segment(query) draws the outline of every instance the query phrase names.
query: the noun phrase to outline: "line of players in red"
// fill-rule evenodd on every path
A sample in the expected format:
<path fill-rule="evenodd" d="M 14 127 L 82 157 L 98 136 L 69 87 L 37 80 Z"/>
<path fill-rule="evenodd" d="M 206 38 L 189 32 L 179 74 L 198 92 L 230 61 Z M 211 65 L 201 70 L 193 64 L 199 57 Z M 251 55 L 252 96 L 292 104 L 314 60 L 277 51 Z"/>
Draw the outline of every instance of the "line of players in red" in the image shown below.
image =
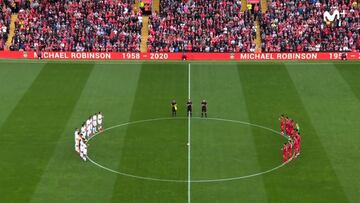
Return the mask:
<path fill-rule="evenodd" d="M 288 117 L 283 115 L 281 115 L 279 119 L 280 121 L 280 127 L 281 133 L 283 136 L 287 136 L 289 139 L 289 141 L 283 144 L 282 151 L 283 162 L 287 162 L 288 161 L 293 157 L 298 158 L 296 157 L 300 155 L 301 142 L 300 129 L 299 125 L 295 121 Z"/>

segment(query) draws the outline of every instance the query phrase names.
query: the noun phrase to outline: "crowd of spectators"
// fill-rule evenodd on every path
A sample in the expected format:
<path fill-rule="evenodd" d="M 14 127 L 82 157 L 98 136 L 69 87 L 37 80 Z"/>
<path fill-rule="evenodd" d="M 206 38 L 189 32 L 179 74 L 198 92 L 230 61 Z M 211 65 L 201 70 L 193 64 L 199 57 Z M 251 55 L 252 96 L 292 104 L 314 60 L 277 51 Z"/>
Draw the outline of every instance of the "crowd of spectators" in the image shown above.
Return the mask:
<path fill-rule="evenodd" d="M 118 52 L 140 52 L 140 46 L 142 22 L 141 12 L 136 14 L 132 9 L 133 0 L 124 0 L 120 1 L 116 0 L 42 0 L 33 0 L 27 9 L 21 9 L 18 14 L 18 19 L 16 23 L 15 35 L 12 42 L 11 50 L 35 50 L 58 51 L 74 51 L 81 52 L 86 51 L 109 52 L 113 51 Z"/>
<path fill-rule="evenodd" d="M 256 32 L 255 20 L 260 21 L 261 47 L 262 52 L 301 52 L 324 51 L 360 51 L 360 5 L 356 4 L 358 0 L 268 0 L 268 11 L 264 13 L 259 12 L 259 5 L 250 11 L 248 8 L 242 10 L 241 0 L 160 0 L 160 12 L 151 14 L 149 23 L 148 52 L 254 52 Z M 72 51 L 81 52 L 85 51 L 108 52 L 139 52 L 140 48 L 142 21 L 142 13 L 141 9 L 136 13 L 132 8 L 135 0 L 17 0 L 0 0 L 0 50 L 3 50 L 8 37 L 11 13 L 18 12 L 18 18 L 15 24 L 15 34 L 12 40 L 11 50 L 21 50 Z M 323 13 L 328 10 L 331 14 L 336 10 L 341 13 L 340 18 L 332 22 L 324 22 Z"/>
<path fill-rule="evenodd" d="M 0 51 L 3 50 L 4 50 L 6 41 L 7 41 L 8 37 L 12 11 L 10 7 L 8 6 L 7 2 L 5 2 L 2 0 L 0 0 L 0 10 L 1 8 L 0 17 Z"/>
<path fill-rule="evenodd" d="M 269 1 L 267 13 L 260 16 L 261 27 L 262 49 L 263 52 L 297 52 L 320 51 L 360 51 L 360 25 L 359 8 L 355 0 L 291 0 L 287 1 L 275 0 Z M 332 22 L 324 22 L 324 12 L 327 11 L 332 15 L 336 9 L 340 12 L 340 18 Z"/>
<path fill-rule="evenodd" d="M 197 52 L 251 52 L 255 51 L 255 45 L 253 42 L 254 37 L 256 37 L 256 31 L 253 20 L 249 11 L 241 12 L 241 0 L 167 0 L 165 1 L 160 1 L 160 14 L 154 13 L 150 19 L 148 46 L 148 52 L 182 52 L 186 51 Z"/>

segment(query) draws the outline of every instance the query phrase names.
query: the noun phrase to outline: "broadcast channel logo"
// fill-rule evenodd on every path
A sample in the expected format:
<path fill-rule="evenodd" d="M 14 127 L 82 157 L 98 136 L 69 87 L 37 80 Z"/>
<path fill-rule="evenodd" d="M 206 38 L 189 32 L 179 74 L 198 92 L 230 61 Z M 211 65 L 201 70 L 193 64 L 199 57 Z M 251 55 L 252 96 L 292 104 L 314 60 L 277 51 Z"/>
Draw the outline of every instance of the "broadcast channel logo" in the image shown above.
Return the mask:
<path fill-rule="evenodd" d="M 338 23 L 339 27 L 341 24 L 341 20 L 340 15 L 344 18 L 346 14 L 347 13 L 343 10 L 340 14 L 339 10 L 334 10 L 332 14 L 328 11 L 325 11 L 323 15 L 323 18 L 325 22 L 330 24 L 331 23 L 335 21 L 336 20 L 340 21 Z"/>

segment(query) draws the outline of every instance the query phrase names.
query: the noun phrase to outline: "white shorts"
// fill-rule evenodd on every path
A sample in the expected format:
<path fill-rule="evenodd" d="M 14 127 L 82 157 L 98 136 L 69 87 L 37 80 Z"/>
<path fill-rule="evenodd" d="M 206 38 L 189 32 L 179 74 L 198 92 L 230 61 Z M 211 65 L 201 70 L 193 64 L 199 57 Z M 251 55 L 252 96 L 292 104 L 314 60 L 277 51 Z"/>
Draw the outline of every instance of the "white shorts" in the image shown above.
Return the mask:
<path fill-rule="evenodd" d="M 82 154 L 86 156 L 87 154 L 87 149 L 85 148 L 86 149 L 82 149 Z"/>

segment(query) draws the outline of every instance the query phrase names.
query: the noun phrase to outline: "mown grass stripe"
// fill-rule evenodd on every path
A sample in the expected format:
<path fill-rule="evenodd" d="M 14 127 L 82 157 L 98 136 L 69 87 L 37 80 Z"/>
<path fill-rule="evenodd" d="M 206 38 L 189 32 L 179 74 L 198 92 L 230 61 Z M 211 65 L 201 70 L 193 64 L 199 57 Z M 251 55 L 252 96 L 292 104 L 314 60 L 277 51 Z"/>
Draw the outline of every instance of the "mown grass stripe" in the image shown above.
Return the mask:
<path fill-rule="evenodd" d="M 252 136 L 251 127 L 239 124 L 206 119 L 192 119 L 192 179 L 216 179 L 226 177 L 230 177 L 243 176 L 261 171 L 257 158 L 255 146 Z M 215 64 L 192 64 L 192 84 L 191 89 L 194 106 L 194 116 L 200 116 L 201 109 L 200 104 L 202 99 L 206 99 L 209 104 L 209 117 L 214 117 L 237 120 L 247 122 L 249 118 L 241 84 L 239 80 L 236 63 L 219 65 Z M 206 183 L 192 183 L 192 194 L 193 202 L 236 202 L 240 201 L 249 202 L 266 202 L 267 198 L 262 178 L 256 177 L 243 180 L 239 180 L 228 182 Z"/>
<path fill-rule="evenodd" d="M 43 64 L 33 64 L 29 65 L 25 64 L 3 63 L 0 62 L 0 113 L 1 111 L 0 118 L 0 127 L 7 118 L 11 112 L 16 106 L 19 101 L 35 79 L 43 67 Z"/>
<path fill-rule="evenodd" d="M 347 65 L 339 65 L 341 71 L 333 65 L 326 66 L 328 67 L 321 68 L 314 66 L 300 67 L 287 66 L 289 72 L 300 95 L 306 109 L 309 113 L 311 121 L 316 128 L 316 131 L 326 151 L 335 172 L 347 197 L 350 202 L 357 202 L 360 189 L 360 178 L 352 173 L 356 171 L 360 171 L 360 163 L 354 160 L 360 160 L 359 147 L 360 140 L 359 136 L 360 130 L 358 119 L 360 112 L 360 101 L 356 96 L 357 82 L 353 82 L 360 74 L 359 70 L 351 68 Z"/>
<path fill-rule="evenodd" d="M 2 202 L 28 202 L 30 199 L 41 176 L 44 172 L 44 168 L 53 154 L 54 148 L 78 99 L 86 81 L 92 69 L 93 65 L 83 65 L 63 66 L 60 64 L 52 64 L 50 63 L 45 65 L 35 80 L 14 109 L 0 130 L 0 158 L 2 166 L 0 169 L 0 174 L 7 174 L 0 177 L 0 183 L 1 187 L 0 194 Z M 18 74 L 27 74 L 20 72 Z"/>
<path fill-rule="evenodd" d="M 112 193 L 112 188 L 116 179 L 116 175 L 107 173 L 89 163 L 84 163 L 74 151 L 73 146 L 73 131 L 75 127 L 79 127 L 87 117 L 95 112 L 102 111 L 105 117 L 104 122 L 104 127 L 108 127 L 124 121 L 128 121 L 132 103 L 135 92 L 138 74 L 140 69 L 139 65 L 131 65 L 120 68 L 114 65 L 95 65 L 90 75 L 78 101 L 66 125 L 66 130 L 62 133 L 56 146 L 54 155 L 49 162 L 32 198 L 31 203 L 44 202 L 65 202 L 69 203 L 74 202 L 107 202 L 111 201 Z M 116 166 L 118 166 L 117 158 L 120 153 L 109 146 L 115 145 L 121 146 L 121 139 L 117 140 L 118 135 L 116 131 L 112 136 L 106 134 L 100 136 L 89 144 L 89 156 L 97 158 L 99 162 L 111 163 Z M 94 189 L 96 187 L 96 193 L 88 193 Z M 63 183 L 68 186 L 62 187 Z"/>
<path fill-rule="evenodd" d="M 324 202 L 324 196 L 328 200 L 330 199 L 335 202 L 346 202 L 347 198 L 321 141 L 311 121 L 310 117 L 292 80 L 285 66 L 283 65 L 268 65 L 239 66 L 239 76 L 243 86 L 250 119 L 251 123 L 257 123 L 277 129 L 279 129 L 279 123 L 278 118 L 280 114 L 285 113 L 300 123 L 303 137 L 302 142 L 302 150 L 301 155 L 298 160 L 293 161 L 290 165 L 279 170 L 275 173 L 263 176 L 268 197 L 270 202 L 280 202 L 285 200 L 291 202 Z M 262 167 L 272 160 L 277 159 L 281 161 L 281 150 L 282 143 L 278 143 L 274 140 L 267 140 L 264 145 L 264 137 L 256 136 L 262 133 L 254 129 L 253 132 L 259 157 L 260 164 Z M 319 77 L 315 80 L 323 80 L 324 78 Z M 268 136 L 267 139 L 274 138 Z"/>
<path fill-rule="evenodd" d="M 186 146 L 187 134 L 187 124 L 186 120 L 169 121 L 157 122 L 128 126 L 126 132 L 121 157 L 119 157 L 121 164 L 117 170 L 143 176 L 147 176 L 163 178 L 186 179 L 187 175 L 187 150 Z M 135 98 L 132 106 L 130 120 L 139 120 L 171 116 L 170 105 L 172 99 L 176 99 L 178 102 L 179 115 L 186 116 L 183 104 L 187 99 L 187 64 L 175 65 L 171 66 L 164 64 L 162 65 L 143 65 L 139 76 Z M 130 202 L 186 202 L 187 198 L 187 183 L 163 183 L 131 179 L 119 175 L 114 186 L 112 202 L 117 202 L 121 201 Z"/>

